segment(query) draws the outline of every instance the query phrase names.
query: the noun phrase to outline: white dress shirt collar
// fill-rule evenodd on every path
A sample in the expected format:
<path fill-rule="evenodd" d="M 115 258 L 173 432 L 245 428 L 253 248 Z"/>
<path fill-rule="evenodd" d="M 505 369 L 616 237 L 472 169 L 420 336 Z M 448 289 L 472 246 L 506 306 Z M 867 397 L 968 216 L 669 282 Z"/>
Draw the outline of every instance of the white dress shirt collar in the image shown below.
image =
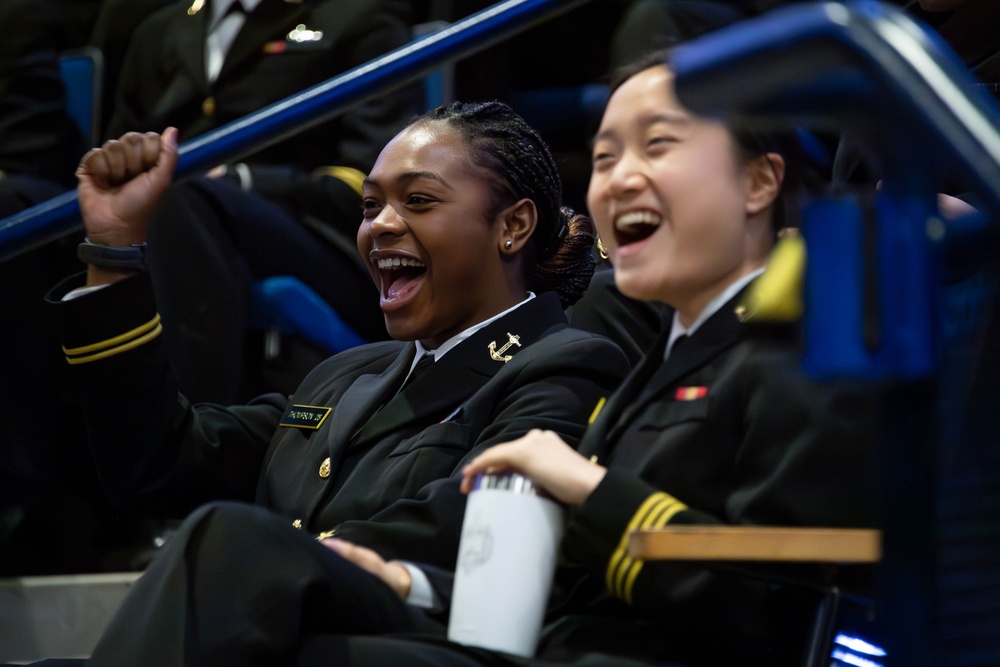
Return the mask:
<path fill-rule="evenodd" d="M 747 285 L 764 272 L 766 268 L 762 267 L 741 277 L 733 282 L 707 304 L 689 327 L 685 327 L 680 321 L 678 313 L 674 312 L 671 330 L 667 345 L 665 349 L 664 358 L 668 356 L 676 340 L 685 335 L 693 335 L 698 328 Z"/>
<path fill-rule="evenodd" d="M 449 339 L 434 350 L 428 351 L 419 340 L 415 342 L 417 350 L 411 369 L 424 354 L 431 352 L 435 358 L 435 362 L 439 361 L 446 353 L 471 336 L 478 331 L 507 314 L 515 310 L 536 297 L 535 293 L 529 292 L 527 298 L 512 307 L 465 330 Z"/>

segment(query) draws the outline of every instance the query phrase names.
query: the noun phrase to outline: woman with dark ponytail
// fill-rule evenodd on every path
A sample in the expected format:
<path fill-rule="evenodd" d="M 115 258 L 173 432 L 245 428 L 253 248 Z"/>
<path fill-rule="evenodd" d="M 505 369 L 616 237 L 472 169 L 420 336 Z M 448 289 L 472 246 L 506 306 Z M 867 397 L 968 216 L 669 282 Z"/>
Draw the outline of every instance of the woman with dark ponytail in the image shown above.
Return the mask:
<path fill-rule="evenodd" d="M 561 206 L 561 183 L 550 151 L 535 131 L 502 103 L 453 104 L 417 118 L 385 147 L 363 185 L 363 214 L 356 241 L 374 281 L 392 341 L 361 346 L 332 357 L 311 371 L 292 397 L 266 395 L 245 406 L 193 405 L 178 393 L 160 336 L 159 316 L 140 258 L 148 226 L 178 160 L 175 129 L 161 135 L 131 133 L 85 155 L 78 172 L 81 208 L 88 236 L 86 277 L 69 279 L 49 294 L 64 318 L 64 352 L 81 385 L 92 453 L 110 498 L 125 509 L 180 516 L 194 509 L 136 585 L 88 665 L 288 664 L 302 635 L 327 631 L 410 630 L 425 624 L 401 599 L 427 593 L 412 587 L 410 569 L 388 559 L 403 557 L 451 569 L 456 557 L 465 500 L 458 487 L 463 464 L 493 444 L 545 427 L 577 442 L 597 404 L 620 382 L 629 364 L 609 340 L 568 327 L 563 310 L 580 296 L 590 276 L 595 233 L 589 219 Z M 380 569 L 391 587 L 370 576 L 350 561 Z"/>

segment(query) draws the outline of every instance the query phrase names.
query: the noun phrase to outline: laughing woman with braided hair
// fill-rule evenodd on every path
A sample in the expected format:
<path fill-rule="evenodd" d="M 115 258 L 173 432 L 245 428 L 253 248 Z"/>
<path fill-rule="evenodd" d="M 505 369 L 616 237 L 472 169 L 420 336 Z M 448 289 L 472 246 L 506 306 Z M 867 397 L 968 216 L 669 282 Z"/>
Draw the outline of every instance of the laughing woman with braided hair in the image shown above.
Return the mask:
<path fill-rule="evenodd" d="M 539 232 L 534 235 L 532 244 L 526 249 L 528 262 L 532 265 L 527 279 L 535 291 L 553 290 L 559 293 L 566 307 L 576 302 L 586 289 L 593 270 L 592 250 L 595 236 L 593 226 L 589 219 L 562 205 L 562 187 L 560 177 L 549 150 L 539 136 L 510 108 L 499 102 L 476 104 L 456 104 L 431 111 L 413 125 L 438 122 L 447 124 L 464 135 L 474 162 L 485 167 L 493 184 L 494 207 L 525 196 L 535 201 L 540 216 L 548 219 L 539 221 Z"/>
<path fill-rule="evenodd" d="M 461 466 L 482 450 L 540 427 L 559 432 L 568 442 L 578 441 L 594 408 L 621 380 L 628 362 L 609 340 L 568 327 L 563 311 L 588 285 L 594 232 L 588 219 L 561 207 L 561 185 L 551 153 L 535 131 L 503 104 L 454 104 L 416 119 L 385 147 L 364 183 L 364 212 L 356 239 L 378 291 L 391 341 L 354 348 L 320 363 L 291 397 L 264 396 L 246 406 L 193 405 L 176 391 L 149 284 L 138 263 L 118 264 L 108 260 L 146 241 L 146 229 L 177 162 L 176 132 L 126 135 L 86 155 L 78 172 L 81 207 L 91 247 L 84 288 L 71 278 L 50 295 L 64 318 L 65 353 L 80 382 L 91 448 L 107 492 L 122 507 L 178 516 L 196 508 L 154 560 L 95 651 L 92 665 L 283 664 L 301 635 L 332 630 L 413 629 L 419 624 L 399 596 L 417 595 L 405 566 L 379 561 L 393 576 L 388 587 L 337 553 L 400 556 L 449 568 L 454 565 L 465 499 L 459 489 Z"/>

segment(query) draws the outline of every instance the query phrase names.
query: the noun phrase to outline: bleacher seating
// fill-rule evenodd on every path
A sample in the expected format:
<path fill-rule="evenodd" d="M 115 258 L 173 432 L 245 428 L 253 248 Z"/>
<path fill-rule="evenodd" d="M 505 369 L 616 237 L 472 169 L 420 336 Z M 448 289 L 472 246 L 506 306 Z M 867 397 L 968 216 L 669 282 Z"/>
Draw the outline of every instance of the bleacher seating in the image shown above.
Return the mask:
<path fill-rule="evenodd" d="M 103 85 L 103 59 L 100 51 L 92 47 L 83 47 L 60 54 L 59 61 L 60 73 L 66 90 L 67 110 L 70 116 L 78 125 L 89 146 L 98 145 L 100 138 L 101 105 Z"/>
<path fill-rule="evenodd" d="M 81 630 L 85 624 L 67 624 L 67 618 L 82 622 L 96 621 L 102 607 L 91 598 L 84 606 L 74 603 L 62 604 L 77 595 L 72 589 L 77 585 L 116 588 L 107 599 L 120 595 L 127 586 L 129 578 L 136 575 L 125 575 L 119 579 L 76 579 L 69 588 L 59 588 L 59 581 L 51 579 L 46 581 L 22 580 L 0 582 L 0 646 L 3 650 L 0 654 L 0 660 L 26 660 L 53 655 L 53 636 L 68 638 L 74 635 L 83 642 L 66 649 L 69 653 L 78 654 L 86 649 L 86 642 L 94 638 L 93 625 L 87 630 Z M 332 351 L 345 344 L 342 337 L 331 339 L 322 334 L 323 329 L 338 331 L 338 319 L 334 313 L 331 320 L 329 312 L 318 316 L 298 313 L 279 312 L 281 304 L 293 302 L 297 305 L 312 303 L 315 296 L 303 291 L 292 281 L 281 277 L 275 284 L 260 284 L 262 308 L 269 311 L 262 315 L 263 320 L 301 331 L 307 331 L 312 327 L 314 332 L 306 335 L 317 344 L 325 346 Z M 93 55 L 67 54 L 64 60 L 64 72 L 72 112 L 88 136 L 96 137 L 97 133 L 94 123 L 100 115 L 94 105 L 101 96 L 94 93 L 94 86 L 100 86 L 100 69 L 99 58 L 95 59 Z M 984 456 L 985 466 L 974 466 L 965 460 L 967 478 L 962 482 L 955 482 L 945 490 L 953 492 L 942 504 L 945 518 L 952 516 L 969 516 L 975 512 L 962 512 L 977 501 L 969 496 L 971 489 L 990 492 L 984 485 L 984 480 L 995 479 L 996 456 L 993 452 Z M 21 623 L 29 618 L 34 623 L 57 628 L 55 635 L 47 635 L 41 653 L 28 648 L 22 652 L 21 647 L 30 647 L 34 634 Z M 977 376 L 977 383 L 986 384 L 981 393 L 972 396 L 972 404 L 985 414 L 989 412 L 982 404 L 991 404 L 991 398 L 996 398 L 996 386 Z M 978 523 L 966 532 L 990 531 L 990 517 L 977 515 Z M 968 423 L 955 428 L 955 433 L 973 436 L 980 435 Z M 994 362 L 997 354 L 985 346 L 969 353 L 987 356 L 989 361 Z M 995 285 L 990 285 L 977 299 L 981 302 L 989 302 L 995 293 Z M 923 647 L 938 643 L 938 638 L 921 636 L 915 638 Z M 447 98 L 447 88 L 436 88 L 428 94 L 443 100 Z M 32 610 L 62 611 L 58 618 L 44 614 L 37 617 Z M 87 74 L 80 75 L 77 67 L 90 68 L 90 77 L 89 87 L 85 82 Z M 821 607 L 819 612 L 825 624 L 832 616 Z M 992 647 L 985 647 L 980 654 L 988 657 L 1000 655 L 996 652 L 988 653 Z M 988 602 L 983 603 L 987 615 L 997 606 Z M 979 317 L 993 314 L 987 307 L 977 311 Z M 53 603 L 47 596 L 56 591 L 60 604 Z M 987 321 L 991 334 L 995 328 L 996 316 Z M 987 505 L 995 508 L 996 502 L 995 496 L 989 496 Z M 979 555 L 976 565 L 988 561 L 989 556 Z M 986 327 L 980 320 L 972 324 L 978 330 Z M 899 562 L 900 551 L 893 551 L 894 564 Z M 982 425 L 984 418 L 981 413 L 974 416 L 979 421 L 975 424 Z M 522 101 L 527 108 L 533 101 L 526 96 Z M 912 593 L 918 598 L 926 592 L 922 590 Z M 957 388 L 964 391 L 969 388 L 958 383 Z M 987 582 L 995 588 L 995 577 Z M 961 644 L 961 639 L 950 638 L 956 644 Z M 588 92 L 586 99 L 597 99 Z M 831 589 L 830 594 L 836 596 L 840 593 Z M 995 530 L 996 519 L 994 514 L 992 526 Z M 582 103 L 582 108 L 589 108 L 590 104 Z M 945 595 L 948 589 L 943 586 L 941 590 Z M 834 604 L 830 599 L 825 599 L 826 604 Z M 967 468 L 975 467 L 975 475 Z M 994 436 L 991 430 L 984 437 Z M 315 312 L 322 312 L 321 304 L 313 304 L 321 307 Z M 786 547 L 778 545 L 774 548 L 780 550 Z M 957 378 L 951 377 L 951 381 L 960 382 Z M 967 534 L 960 539 L 970 540 Z M 287 298 L 289 294 L 294 295 L 291 301 Z M 980 493 L 978 502 L 984 502 Z M 832 635 L 828 626 L 825 632 Z M 988 267 L 991 273 L 996 267 Z M 965 451 L 965 457 L 973 456 Z M 963 650 L 960 645 L 955 651 Z M 926 604 L 926 598 L 919 601 Z M 927 407 L 926 403 L 917 407 Z M 956 561 L 962 560 L 955 555 Z M 991 342 L 987 336 L 986 343 Z M 356 343 L 349 341 L 348 345 Z"/>

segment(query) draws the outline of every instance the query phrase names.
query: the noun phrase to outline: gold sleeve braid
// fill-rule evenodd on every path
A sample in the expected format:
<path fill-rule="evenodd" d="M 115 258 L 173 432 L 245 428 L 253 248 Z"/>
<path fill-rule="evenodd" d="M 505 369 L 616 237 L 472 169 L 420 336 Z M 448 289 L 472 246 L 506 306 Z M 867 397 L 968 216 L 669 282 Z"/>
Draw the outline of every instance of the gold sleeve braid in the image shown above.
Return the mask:
<path fill-rule="evenodd" d="M 160 322 L 160 315 L 156 314 L 150 321 L 125 333 L 93 344 L 75 348 L 62 347 L 68 363 L 72 365 L 84 364 L 117 355 L 140 346 L 158 337 L 162 331 L 162 326 Z"/>
<path fill-rule="evenodd" d="M 594 422 L 606 403 L 607 399 L 606 397 L 601 397 L 597 403 L 588 420 L 587 424 L 590 425 Z"/>
<path fill-rule="evenodd" d="M 325 166 L 317 169 L 313 172 L 313 176 L 327 176 L 338 179 L 347 185 L 361 198 L 363 192 L 362 187 L 366 174 L 355 168 L 343 166 Z"/>
<path fill-rule="evenodd" d="M 657 492 L 648 497 L 633 516 L 625 530 L 617 548 L 609 560 L 606 573 L 606 585 L 612 594 L 630 604 L 632 600 L 632 588 L 644 564 L 643 560 L 633 559 L 627 555 L 628 536 L 630 532 L 637 529 L 658 528 L 664 526 L 678 513 L 686 509 L 686 505 L 667 493 Z"/>

